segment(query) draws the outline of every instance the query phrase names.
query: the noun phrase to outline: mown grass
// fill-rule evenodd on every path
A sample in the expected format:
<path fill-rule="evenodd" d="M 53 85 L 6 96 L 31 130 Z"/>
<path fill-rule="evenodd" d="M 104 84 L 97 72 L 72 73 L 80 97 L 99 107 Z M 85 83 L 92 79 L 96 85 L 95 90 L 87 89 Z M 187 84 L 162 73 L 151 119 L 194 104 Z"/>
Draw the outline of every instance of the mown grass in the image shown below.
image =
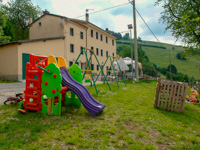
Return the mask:
<path fill-rule="evenodd" d="M 137 43 L 142 44 L 150 45 L 166 47 L 166 49 L 157 48 L 151 47 L 142 47 L 142 50 L 144 50 L 149 59 L 150 62 L 156 64 L 156 65 L 159 64 L 159 67 L 165 67 L 165 68 L 170 64 L 169 59 L 169 51 L 170 49 L 171 59 L 171 63 L 175 65 L 179 73 L 180 72 L 186 74 L 187 74 L 191 77 L 195 77 L 195 79 L 200 79 L 200 74 L 199 70 L 200 62 L 200 58 L 190 58 L 186 60 L 180 60 L 176 58 L 176 54 L 179 52 L 184 51 L 183 47 L 179 46 L 174 46 L 174 49 L 171 48 L 173 47 L 169 44 L 165 43 L 161 43 L 149 41 L 145 41 Z M 131 42 L 129 41 L 119 40 L 122 42 Z M 117 44 L 120 45 L 122 44 Z"/>
<path fill-rule="evenodd" d="M 62 107 L 62 117 L 51 116 L 30 112 L 24 115 L 16 112 L 17 106 L 12 105 L 0 106 L 0 149 L 148 149 L 200 149 L 200 105 L 186 104 L 184 113 L 174 113 L 153 108 L 156 83 L 155 81 L 146 83 L 147 82 L 141 82 L 133 84 L 127 81 L 127 87 L 124 86 L 122 82 L 120 82 L 120 89 L 118 89 L 116 83 L 111 83 L 112 92 L 109 90 L 106 84 L 98 85 L 99 97 L 96 96 L 94 87 L 87 87 L 93 96 L 100 102 L 104 103 L 106 106 L 103 112 L 97 116 L 90 116 L 83 106 L 79 109 L 74 107 Z"/>

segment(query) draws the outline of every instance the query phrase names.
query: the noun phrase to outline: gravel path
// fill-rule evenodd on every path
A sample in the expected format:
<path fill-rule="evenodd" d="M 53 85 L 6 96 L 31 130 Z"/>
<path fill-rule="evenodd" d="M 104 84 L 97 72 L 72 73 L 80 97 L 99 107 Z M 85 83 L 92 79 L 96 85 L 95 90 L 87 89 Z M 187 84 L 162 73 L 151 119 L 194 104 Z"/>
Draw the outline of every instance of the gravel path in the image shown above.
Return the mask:
<path fill-rule="evenodd" d="M 0 83 L 0 105 L 3 105 L 3 102 L 10 96 L 15 96 L 15 93 L 23 93 L 25 89 L 25 82 L 17 82 L 15 83 Z M 99 81 L 98 80 L 96 84 L 101 84 L 104 82 Z M 82 85 L 87 86 L 85 85 L 90 85 L 90 83 L 85 83 Z"/>
<path fill-rule="evenodd" d="M 18 82 L 14 83 L 0 83 L 0 105 L 3 105 L 3 102 L 10 96 L 15 96 L 15 93 L 20 93 L 24 92 L 25 88 L 25 82 Z"/>

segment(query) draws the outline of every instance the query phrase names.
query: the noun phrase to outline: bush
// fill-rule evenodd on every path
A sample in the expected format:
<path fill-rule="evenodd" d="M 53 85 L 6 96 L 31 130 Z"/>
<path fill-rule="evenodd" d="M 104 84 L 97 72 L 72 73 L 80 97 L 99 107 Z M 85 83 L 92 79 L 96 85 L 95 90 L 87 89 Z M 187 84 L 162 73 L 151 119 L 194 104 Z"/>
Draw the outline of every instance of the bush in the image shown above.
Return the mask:
<path fill-rule="evenodd" d="M 189 78 L 187 74 L 184 74 L 183 78 L 185 82 L 189 82 Z"/>
<path fill-rule="evenodd" d="M 143 70 L 144 74 L 152 76 L 156 76 L 157 74 L 156 70 L 155 69 L 151 63 L 145 63 L 143 64 L 144 72 Z"/>
<path fill-rule="evenodd" d="M 171 80 L 170 72 L 167 71 L 166 76 L 167 79 Z M 172 73 L 172 80 L 175 81 L 177 80 L 176 76 L 177 75 Z"/>
<path fill-rule="evenodd" d="M 185 56 L 183 51 L 182 51 L 178 53 L 177 53 L 176 57 L 181 60 L 187 60 L 187 58 Z"/>
<path fill-rule="evenodd" d="M 160 71 L 163 75 L 166 75 L 167 71 L 167 68 L 163 67 L 162 68 L 161 66 Z"/>
<path fill-rule="evenodd" d="M 175 65 L 171 64 L 171 71 L 174 75 L 175 74 L 177 73 L 177 69 Z M 167 70 L 169 73 L 170 71 L 170 65 L 168 65 Z"/>
<path fill-rule="evenodd" d="M 176 76 L 176 80 L 182 82 L 184 81 L 184 74 L 182 73 L 177 73 Z"/>

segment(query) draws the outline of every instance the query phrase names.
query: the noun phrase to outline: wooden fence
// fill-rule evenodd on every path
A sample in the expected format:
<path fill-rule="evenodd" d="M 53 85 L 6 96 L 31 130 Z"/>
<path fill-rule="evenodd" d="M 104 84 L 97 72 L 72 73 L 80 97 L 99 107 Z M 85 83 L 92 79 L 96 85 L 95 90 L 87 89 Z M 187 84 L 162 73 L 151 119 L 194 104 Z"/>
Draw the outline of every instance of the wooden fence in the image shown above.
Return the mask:
<path fill-rule="evenodd" d="M 158 78 L 157 80 L 157 84 L 156 91 L 154 107 L 155 107 L 166 110 L 170 111 L 179 112 L 184 112 L 184 109 L 186 98 L 188 84 L 186 83 L 179 82 L 173 81 L 165 80 Z"/>

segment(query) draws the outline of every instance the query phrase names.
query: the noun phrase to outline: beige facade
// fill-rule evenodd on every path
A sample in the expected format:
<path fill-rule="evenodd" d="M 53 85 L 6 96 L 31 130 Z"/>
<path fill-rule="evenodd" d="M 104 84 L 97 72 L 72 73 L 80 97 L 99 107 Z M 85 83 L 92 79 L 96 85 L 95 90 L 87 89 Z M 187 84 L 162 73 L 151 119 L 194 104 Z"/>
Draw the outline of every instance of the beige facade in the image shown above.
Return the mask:
<path fill-rule="evenodd" d="M 83 47 L 93 49 L 97 56 L 101 65 L 106 61 L 107 55 L 114 56 L 116 56 L 116 40 L 117 38 L 105 31 L 89 22 L 85 21 L 67 18 L 66 17 L 49 14 L 45 14 L 44 16 L 37 20 L 32 24 L 30 26 L 30 39 L 35 39 L 49 37 L 65 36 L 64 58 L 66 59 L 68 65 L 70 65 L 70 63 L 74 63 L 80 52 L 82 46 Z M 94 57 L 92 59 L 92 63 L 94 67 L 94 70 L 98 70 L 97 63 Z M 81 56 L 79 60 L 79 65 L 80 65 L 86 62 L 85 56 Z M 110 66 L 110 62 L 108 61 L 105 68 L 109 66 Z M 81 39 L 81 34 L 83 34 L 83 39 Z M 69 48 L 73 46 L 73 51 Z M 71 30 L 73 30 L 73 36 L 72 33 L 70 31 Z M 92 37 L 91 32 L 93 32 L 93 36 Z"/>
<path fill-rule="evenodd" d="M 30 25 L 29 32 L 29 39 L 35 39 L 46 38 L 55 37 L 64 36 L 64 29 L 63 31 L 64 26 L 63 26 L 65 19 L 59 17 L 47 15 L 45 15 L 41 18 L 40 18 L 32 24 Z"/>
<path fill-rule="evenodd" d="M 66 60 L 68 66 L 73 63 L 74 63 L 80 52 L 82 47 L 86 48 L 93 49 L 99 61 L 100 65 L 103 65 L 107 57 L 107 55 L 116 56 L 116 37 L 103 30 L 96 26 L 91 23 L 84 21 L 71 19 L 61 16 L 49 14 L 45 14 L 38 19 L 30 25 L 29 34 L 29 40 L 16 42 L 0 45 L 0 79 L 22 80 L 23 67 L 23 63 L 22 56 L 24 53 L 29 54 L 34 54 L 47 56 L 51 54 L 55 55 L 56 57 L 63 56 Z M 85 69 L 85 63 L 86 61 L 85 54 L 82 54 L 78 62 L 79 66 Z M 100 70 L 93 55 L 92 60 L 93 70 Z M 106 67 L 110 66 L 110 61 L 108 61 L 104 69 L 105 72 Z M 89 52 L 87 52 L 89 58 Z"/>
<path fill-rule="evenodd" d="M 0 47 L 0 79 L 17 80 L 18 80 L 18 45 L 16 44 L 11 44 L 9 45 L 8 45 L 4 47 Z"/>
<path fill-rule="evenodd" d="M 23 42 L 19 42 L 21 43 L 16 42 L 12 44 L 8 44 L 6 45 L 0 46 L 0 79 L 7 80 L 22 80 L 23 68 L 23 59 L 22 55 L 25 54 L 32 54 L 46 56 L 52 54 L 57 57 L 65 55 L 64 54 L 64 39 L 62 38 L 58 38 L 60 39 L 45 40 L 31 41 Z"/>

